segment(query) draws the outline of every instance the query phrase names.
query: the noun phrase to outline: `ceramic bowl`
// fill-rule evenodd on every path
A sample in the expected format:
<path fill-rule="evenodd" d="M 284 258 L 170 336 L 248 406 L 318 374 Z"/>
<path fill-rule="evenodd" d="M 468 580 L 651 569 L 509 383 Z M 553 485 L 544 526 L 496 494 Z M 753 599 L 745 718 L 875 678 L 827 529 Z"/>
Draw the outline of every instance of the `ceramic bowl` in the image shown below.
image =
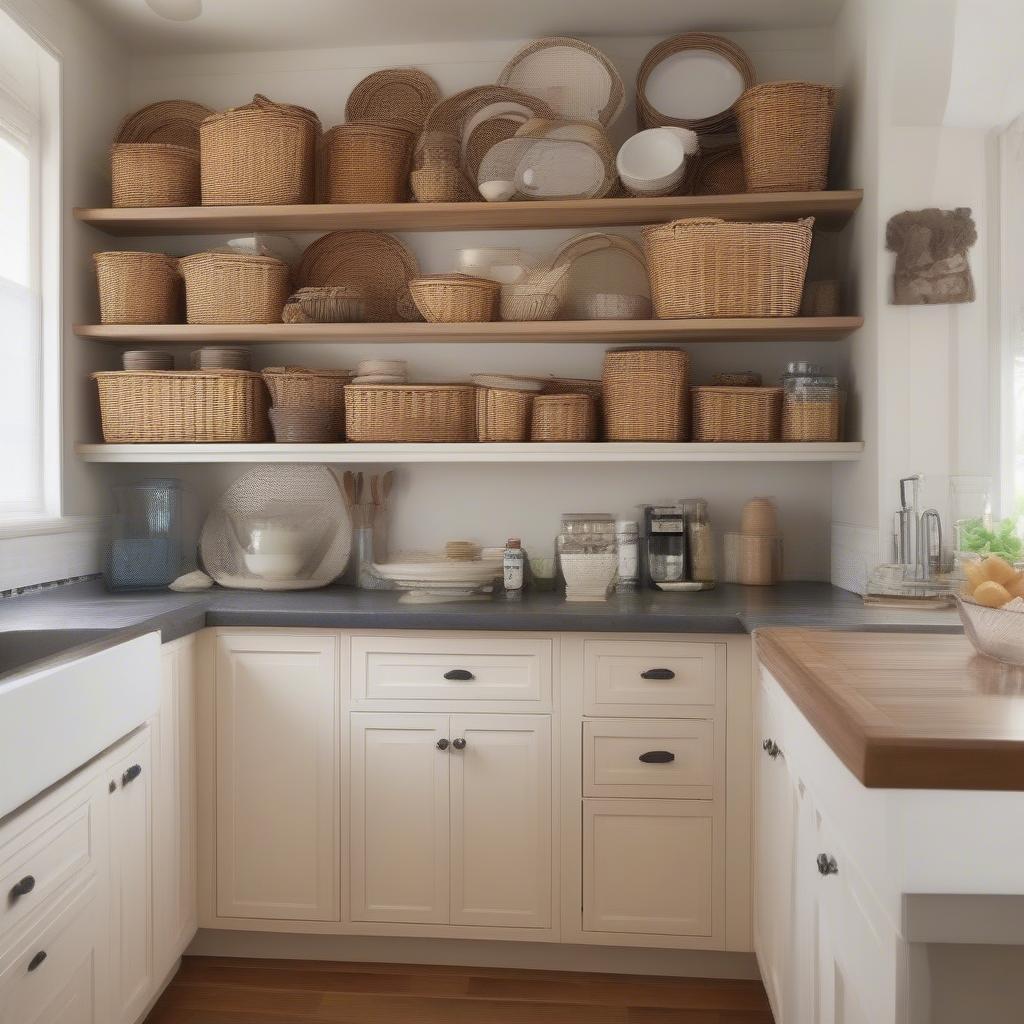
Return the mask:
<path fill-rule="evenodd" d="M 680 183 L 684 174 L 687 157 L 696 151 L 695 134 L 686 130 L 662 127 L 645 130 L 632 136 L 620 147 L 616 159 L 617 170 L 624 187 L 637 194 L 651 194 L 669 192 Z"/>

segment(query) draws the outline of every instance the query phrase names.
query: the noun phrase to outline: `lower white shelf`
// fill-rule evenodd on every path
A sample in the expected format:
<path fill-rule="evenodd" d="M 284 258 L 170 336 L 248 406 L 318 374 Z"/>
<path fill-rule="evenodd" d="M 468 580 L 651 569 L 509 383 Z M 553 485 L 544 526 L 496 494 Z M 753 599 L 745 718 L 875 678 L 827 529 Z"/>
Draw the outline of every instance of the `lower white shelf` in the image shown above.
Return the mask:
<path fill-rule="evenodd" d="M 495 463 L 738 462 L 838 462 L 858 460 L 863 451 L 863 442 L 814 443 L 636 443 L 601 442 L 595 443 L 443 443 L 395 444 L 391 443 L 281 444 L 80 444 L 77 451 L 85 461 L 99 463 L 256 463 L 273 462 L 340 463 Z"/>

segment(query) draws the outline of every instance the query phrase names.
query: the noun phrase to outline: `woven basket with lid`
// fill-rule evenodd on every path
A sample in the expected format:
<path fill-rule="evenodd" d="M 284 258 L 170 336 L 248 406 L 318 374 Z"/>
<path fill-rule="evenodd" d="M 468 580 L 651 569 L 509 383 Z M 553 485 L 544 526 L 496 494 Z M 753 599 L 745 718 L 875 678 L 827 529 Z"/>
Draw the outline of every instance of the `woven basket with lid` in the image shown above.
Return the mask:
<path fill-rule="evenodd" d="M 179 265 L 185 281 L 187 322 L 191 324 L 232 324 L 279 323 L 290 292 L 289 268 L 283 261 L 267 256 L 210 251 L 181 258 Z"/>
<path fill-rule="evenodd" d="M 180 322 L 182 317 L 182 281 L 178 271 L 178 260 L 165 254 L 144 252 L 112 251 L 93 253 L 97 277 L 101 324 L 167 324 Z"/>
<path fill-rule="evenodd" d="M 202 205 L 260 205 L 311 203 L 315 201 L 316 155 L 321 128 L 318 116 L 305 108 L 273 102 L 258 93 L 251 103 L 207 117 L 200 126 Z"/>
<path fill-rule="evenodd" d="M 604 427 L 605 439 L 612 441 L 644 441 L 675 442 L 687 440 L 689 356 L 684 350 L 672 348 L 660 348 L 610 350 L 605 353 L 602 375 Z"/>
<path fill-rule="evenodd" d="M 200 162 L 198 150 L 183 146 L 163 143 L 117 143 L 111 147 L 111 184 L 112 206 L 116 208 L 169 207 L 194 206 L 200 202 Z"/>
<path fill-rule="evenodd" d="M 469 385 L 451 384 L 391 385 L 351 385 L 345 387 L 346 419 L 348 439 L 353 442 L 424 442 L 449 443 L 474 441 L 476 437 L 475 387 Z"/>
<path fill-rule="evenodd" d="M 799 310 L 812 237 L 813 217 L 790 223 L 758 223 L 728 222 L 713 218 L 691 218 L 642 229 L 655 315 L 659 318 L 746 317 L 796 316 Z"/>
<path fill-rule="evenodd" d="M 409 196 L 409 177 L 414 137 L 409 131 L 393 126 L 369 122 L 355 122 L 336 126 L 324 135 L 320 148 L 322 201 L 329 203 L 395 203 L 408 201 Z"/>

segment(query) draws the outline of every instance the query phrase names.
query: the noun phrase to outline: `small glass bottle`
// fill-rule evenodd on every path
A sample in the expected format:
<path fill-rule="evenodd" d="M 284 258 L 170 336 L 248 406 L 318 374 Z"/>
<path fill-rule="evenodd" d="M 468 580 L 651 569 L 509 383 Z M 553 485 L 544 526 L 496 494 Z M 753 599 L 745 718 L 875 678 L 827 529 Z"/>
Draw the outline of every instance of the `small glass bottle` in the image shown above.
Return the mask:
<path fill-rule="evenodd" d="M 509 538 L 507 542 L 503 557 L 503 585 L 507 597 L 513 599 L 521 597 L 523 591 L 524 581 L 525 555 L 519 538 Z"/>
<path fill-rule="evenodd" d="M 636 592 L 639 579 L 639 527 L 637 522 L 623 520 L 616 523 L 616 535 L 618 543 L 618 567 L 616 592 L 621 593 Z"/>

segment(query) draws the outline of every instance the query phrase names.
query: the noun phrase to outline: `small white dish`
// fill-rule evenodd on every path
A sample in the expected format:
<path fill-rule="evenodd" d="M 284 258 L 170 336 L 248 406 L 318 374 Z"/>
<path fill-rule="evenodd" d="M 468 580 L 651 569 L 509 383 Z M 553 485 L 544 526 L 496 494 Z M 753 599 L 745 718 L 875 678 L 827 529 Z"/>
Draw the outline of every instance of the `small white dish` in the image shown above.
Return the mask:
<path fill-rule="evenodd" d="M 479 183 L 478 188 L 480 193 L 487 202 L 502 202 L 510 200 L 516 191 L 516 182 L 507 180 L 493 180 Z"/>
<path fill-rule="evenodd" d="M 687 158 L 697 152 L 699 147 L 696 133 L 687 129 L 671 127 L 660 127 L 639 132 L 632 136 L 620 147 L 616 159 L 616 167 L 623 185 L 633 192 L 641 194 L 650 194 L 668 191 L 675 188 L 683 178 Z"/>
<path fill-rule="evenodd" d="M 694 581 L 677 581 L 673 582 L 655 583 L 660 590 L 668 592 L 696 592 L 705 589 L 706 585 L 700 582 Z"/>

